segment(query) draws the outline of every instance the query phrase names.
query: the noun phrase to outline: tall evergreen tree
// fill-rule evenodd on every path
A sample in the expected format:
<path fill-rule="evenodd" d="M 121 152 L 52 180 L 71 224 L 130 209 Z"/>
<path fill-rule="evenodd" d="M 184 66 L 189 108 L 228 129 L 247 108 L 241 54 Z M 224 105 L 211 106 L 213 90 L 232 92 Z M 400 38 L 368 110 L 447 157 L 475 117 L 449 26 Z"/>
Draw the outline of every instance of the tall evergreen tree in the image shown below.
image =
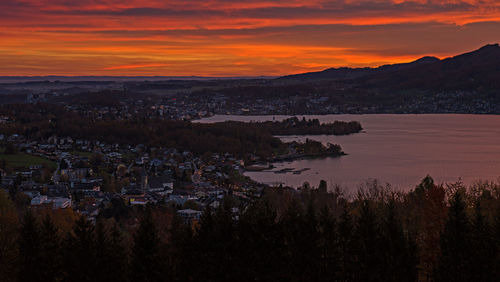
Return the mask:
<path fill-rule="evenodd" d="M 470 235 L 471 229 L 469 221 L 466 214 L 465 203 L 460 192 L 456 192 L 453 196 L 448 212 L 448 216 L 444 230 L 441 236 L 441 241 L 440 245 L 441 249 L 441 255 L 438 267 L 436 273 L 436 281 L 471 281 L 470 268 L 471 249 L 470 242 Z"/>
<path fill-rule="evenodd" d="M 174 281 L 192 281 L 192 265 L 196 255 L 198 255 L 194 246 L 193 236 L 191 223 L 185 224 L 180 217 L 174 214 L 170 230 L 169 250 L 168 255 L 169 253 L 169 274 L 173 282 Z"/>
<path fill-rule="evenodd" d="M 283 258 L 283 243 L 281 231 L 276 221 L 277 217 L 275 210 L 272 209 L 268 201 L 265 200 L 255 203 L 248 207 L 241 217 L 238 223 L 238 248 L 239 258 L 238 265 L 241 270 L 240 281 L 277 281 L 281 273 Z"/>
<path fill-rule="evenodd" d="M 303 273 L 304 277 L 308 277 L 309 281 L 318 281 L 321 267 L 321 252 L 319 248 L 319 242 L 320 236 L 318 228 L 318 219 L 316 215 L 316 210 L 314 204 L 314 198 L 309 199 L 309 200 L 302 224 L 301 233 L 302 231 L 302 237 L 300 240 L 300 248 L 298 251 L 302 253 L 303 263 L 302 267 L 304 272 Z"/>
<path fill-rule="evenodd" d="M 159 237 L 158 232 L 153 220 L 151 208 L 147 207 L 141 220 L 140 224 L 135 233 L 134 238 L 134 244 L 132 248 L 131 267 L 131 272 L 130 276 L 132 281 L 143 281 L 148 282 L 165 281 L 166 277 L 162 276 L 162 263 L 159 250 L 161 242 Z"/>
<path fill-rule="evenodd" d="M 95 228 L 95 259 L 96 257 L 95 265 L 96 263 L 95 276 L 104 281 L 105 281 L 104 277 L 108 278 L 107 275 L 109 271 L 107 264 L 109 259 L 110 254 L 109 245 L 109 240 L 107 236 L 106 231 L 102 222 L 103 221 L 97 221 Z"/>
<path fill-rule="evenodd" d="M 203 280 L 208 281 L 217 281 L 216 270 L 218 266 L 216 266 L 216 251 L 213 247 L 212 243 L 216 241 L 215 231 L 216 225 L 212 210 L 208 204 L 202 215 L 200 221 L 200 225 L 194 239 L 195 247 L 198 251 L 199 255 L 195 257 L 193 262 L 197 267 L 193 271 L 193 281 L 199 281 Z"/>
<path fill-rule="evenodd" d="M 119 274 L 117 273 L 114 277 L 113 281 L 124 281 L 126 274 L 126 269 L 128 262 L 127 257 L 127 253 L 123 245 L 123 237 L 119 227 L 117 223 L 114 223 L 111 229 L 110 234 L 109 246 L 110 256 L 110 260 L 108 263 L 109 270 L 110 269 L 122 272 Z"/>
<path fill-rule="evenodd" d="M 383 259 L 383 266 L 384 271 L 382 272 L 384 281 L 415 281 L 417 277 L 417 263 L 411 252 L 414 252 L 408 238 L 404 233 L 402 224 L 396 212 L 395 201 L 391 199 L 386 207 L 386 214 L 381 227 L 382 242 L 381 240 L 381 250 L 384 254 Z"/>
<path fill-rule="evenodd" d="M 223 204 L 218 207 L 213 214 L 208 206 L 201 219 L 201 225 L 197 233 L 195 240 L 196 247 L 200 255 L 197 259 L 200 266 L 193 280 L 216 281 L 233 281 L 239 277 L 238 270 L 235 266 L 238 260 L 238 254 L 237 245 L 238 247 L 236 228 L 235 222 L 231 208 L 230 198 L 224 198 Z"/>
<path fill-rule="evenodd" d="M 355 242 L 353 239 L 354 226 L 352 218 L 347 205 L 345 205 L 339 221 L 338 228 L 338 241 L 339 263 L 339 270 L 337 274 L 338 281 L 353 281 L 358 268 L 354 256 L 356 247 Z"/>
<path fill-rule="evenodd" d="M 41 226 L 40 231 L 40 254 L 41 276 L 40 281 L 52 282 L 53 281 L 60 281 L 63 272 L 62 265 L 62 253 L 61 240 L 58 229 L 54 224 L 49 214 L 47 214 L 44 219 Z"/>
<path fill-rule="evenodd" d="M 39 227 L 36 219 L 31 210 L 28 210 L 24 216 L 20 232 L 19 243 L 19 281 L 40 281 L 41 277 L 40 258 L 40 244 Z"/>
<path fill-rule="evenodd" d="M 500 277 L 500 205 L 499 203 L 496 213 L 494 217 L 494 222 L 493 239 L 494 243 L 492 246 L 495 252 L 495 254 L 493 258 L 494 262 L 494 266 L 493 264 L 494 269 L 493 273 L 494 277 Z"/>
<path fill-rule="evenodd" d="M 215 240 L 212 244 L 214 248 L 216 272 L 218 274 L 217 280 L 222 281 L 232 281 L 237 280 L 239 276 L 237 272 L 236 264 L 237 248 L 236 250 L 237 243 L 235 223 L 233 217 L 232 209 L 229 198 L 225 197 L 222 205 L 217 208 L 215 215 Z"/>
<path fill-rule="evenodd" d="M 338 239 L 336 221 L 335 217 L 332 214 L 328 206 L 324 206 L 320 211 L 318 223 L 319 227 L 319 244 L 321 263 L 320 262 L 319 281 L 332 281 L 336 280 L 336 272 L 338 272 L 340 254 L 338 250 Z"/>
<path fill-rule="evenodd" d="M 327 184 L 325 180 L 320 180 L 320 185 L 319 183 L 318 190 L 319 194 L 323 195 L 327 193 Z"/>
<path fill-rule="evenodd" d="M 63 281 L 69 281 L 86 282 L 95 281 L 96 277 L 94 273 L 96 269 L 95 263 L 96 261 L 96 254 L 94 232 L 94 225 L 82 215 L 74 224 L 72 232 L 68 234 L 66 246 L 65 258 L 64 259 L 66 275 Z"/>
<path fill-rule="evenodd" d="M 308 244 L 302 240 L 304 240 L 304 216 L 302 207 L 296 198 L 292 199 L 287 208 L 280 221 L 280 224 L 283 229 L 285 252 L 284 260 L 286 264 L 284 274 L 286 278 L 292 281 L 302 281 L 307 263 L 304 262 L 305 258 L 302 252 L 304 244 Z"/>
<path fill-rule="evenodd" d="M 476 200 L 474 218 L 472 224 L 471 252 L 470 267 L 472 281 L 494 281 L 499 277 L 494 276 L 494 266 L 495 260 L 494 260 L 496 253 L 492 230 L 490 225 L 484 216 L 480 200 Z"/>
<path fill-rule="evenodd" d="M 95 246 L 96 250 L 95 275 L 100 281 L 122 281 L 125 279 L 126 255 L 121 244 L 121 235 L 117 225 L 113 225 L 111 232 L 108 232 L 102 222 L 98 221 L 95 228 Z"/>
<path fill-rule="evenodd" d="M 379 243 L 379 230 L 376 216 L 372 210 L 368 201 L 362 201 L 361 212 L 357 222 L 355 231 L 356 247 L 355 251 L 359 270 L 357 274 L 359 281 L 381 281 L 380 271 L 382 267 L 380 259 L 381 255 Z"/>
<path fill-rule="evenodd" d="M 8 193 L 0 189 L 0 277 L 2 281 L 9 282 L 18 281 L 19 276 L 18 274 L 19 258 L 18 260 L 19 247 L 18 240 L 20 228 L 17 213 L 14 204 L 8 196 Z"/>

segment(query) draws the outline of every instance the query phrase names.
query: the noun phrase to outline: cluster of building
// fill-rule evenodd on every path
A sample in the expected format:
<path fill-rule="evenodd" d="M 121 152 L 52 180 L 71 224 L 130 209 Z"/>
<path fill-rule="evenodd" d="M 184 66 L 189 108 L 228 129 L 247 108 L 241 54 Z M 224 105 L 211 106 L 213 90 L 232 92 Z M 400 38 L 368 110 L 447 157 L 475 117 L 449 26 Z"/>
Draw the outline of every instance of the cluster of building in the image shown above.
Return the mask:
<path fill-rule="evenodd" d="M 500 111 L 500 105 L 492 101 L 491 97 L 487 95 L 481 95 L 475 91 L 449 91 L 425 95 L 417 99 L 413 99 L 413 102 L 401 108 L 403 113 L 460 113 L 483 114 L 498 114 Z"/>
<path fill-rule="evenodd" d="M 178 209 L 182 218 L 196 219 L 201 215 L 201 211 L 207 206 L 217 209 L 225 195 L 231 194 L 235 198 L 243 202 L 258 194 L 264 186 L 242 176 L 244 162 L 228 154 L 213 154 L 201 157 L 185 151 L 181 152 L 173 148 L 149 148 L 143 145 L 134 146 L 130 145 L 107 144 L 97 141 L 77 140 L 67 137 L 54 136 L 44 141 L 30 141 L 20 135 L 0 136 L 4 144 L 15 148 L 11 156 L 21 161 L 27 158 L 26 164 L 18 165 L 3 161 L 0 169 L 1 181 L 1 188 L 26 200 L 32 206 L 59 209 L 71 208 L 94 219 L 102 210 L 118 200 L 127 206 L 133 206 L 162 203 L 172 205 Z"/>
<path fill-rule="evenodd" d="M 241 85 L 233 83 L 191 81 L 143 82 L 130 82 L 82 83 L 76 88 L 58 89 L 63 86 L 56 83 L 36 85 L 27 94 L 24 102 L 33 103 L 43 102 L 64 104 L 67 109 L 93 119 L 106 119 L 125 120 L 140 117 L 181 120 L 192 120 L 215 115 L 295 115 L 401 113 L 499 113 L 500 109 L 488 95 L 479 95 L 473 91 L 422 92 L 418 95 L 409 95 L 407 100 L 392 99 L 390 94 L 386 99 L 371 99 L 384 94 L 376 90 L 359 95 L 354 85 L 334 84 L 327 87 L 319 85 L 308 90 L 299 91 L 273 80 L 244 80 Z M 80 95 L 97 95 L 100 91 L 116 91 L 121 94 L 111 103 L 97 100 L 92 103 L 79 103 L 71 98 Z M 275 93 L 266 95 L 266 87 L 277 87 Z M 204 90 L 194 87 L 200 83 Z M 245 87 L 258 87 L 251 90 L 245 90 Z M 394 94 L 396 98 L 402 94 Z M 114 94 L 104 93 L 104 96 Z"/>

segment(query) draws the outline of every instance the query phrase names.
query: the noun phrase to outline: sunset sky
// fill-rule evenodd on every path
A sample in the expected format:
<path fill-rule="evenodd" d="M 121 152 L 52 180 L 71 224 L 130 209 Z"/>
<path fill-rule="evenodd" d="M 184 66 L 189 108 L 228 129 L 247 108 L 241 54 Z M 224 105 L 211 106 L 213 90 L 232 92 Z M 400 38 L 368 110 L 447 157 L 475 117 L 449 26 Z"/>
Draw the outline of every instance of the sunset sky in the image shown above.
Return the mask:
<path fill-rule="evenodd" d="M 413 0 L 336 0 L 330 1 L 304 0 L 249 0 L 245 1 L 217 0 L 166 1 L 154 0 L 0 0 L 0 75 L 159 75 L 182 76 L 190 75 L 219 76 L 278 75 L 312 71 L 341 66 L 375 66 L 383 64 L 410 61 L 426 55 L 444 57 L 473 50 L 486 44 L 500 42 L 500 0 Z"/>

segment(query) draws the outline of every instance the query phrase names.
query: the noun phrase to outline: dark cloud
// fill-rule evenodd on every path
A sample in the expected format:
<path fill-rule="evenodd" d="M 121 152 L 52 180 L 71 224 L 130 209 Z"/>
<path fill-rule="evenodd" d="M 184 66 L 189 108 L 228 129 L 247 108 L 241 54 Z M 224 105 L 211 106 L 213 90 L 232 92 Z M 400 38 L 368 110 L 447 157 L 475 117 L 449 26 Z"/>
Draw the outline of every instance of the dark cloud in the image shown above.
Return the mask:
<path fill-rule="evenodd" d="M 324 18 L 347 18 L 355 16 L 371 15 L 380 17 L 383 16 L 397 16 L 398 13 L 405 14 L 456 12 L 466 12 L 474 9 L 474 6 L 465 2 L 447 3 L 428 3 L 424 4 L 416 2 L 410 2 L 394 3 L 390 1 L 349 2 L 339 1 L 329 1 L 323 3 L 319 6 L 285 7 L 267 7 L 251 9 L 243 9 L 232 12 L 232 15 L 239 17 L 287 19 L 288 18 L 313 18 L 317 17 Z"/>
<path fill-rule="evenodd" d="M 342 65 L 372 65 L 376 63 L 400 62 L 426 55 L 446 56 L 465 52 L 500 40 L 500 12 L 498 0 L 480 0 L 476 2 L 455 0 L 419 0 L 396 3 L 391 0 L 293 0 L 250 0 L 244 1 L 216 0 L 165 1 L 159 0 L 21 0 L 0 0 L 0 22 L 2 38 L 8 38 L 2 46 L 1 65 L 10 66 L 0 71 L 24 73 L 29 70 L 45 74 L 53 70 L 61 72 L 73 71 L 76 64 L 85 72 L 93 70 L 114 69 L 120 66 L 136 65 L 159 66 L 164 64 L 170 67 L 166 74 L 282 74 Z"/>
<path fill-rule="evenodd" d="M 137 41 L 144 45 L 175 46 L 177 40 L 194 37 L 199 44 L 269 44 L 273 45 L 330 47 L 343 48 L 354 54 L 375 54 L 381 56 L 401 56 L 427 54 L 432 55 L 455 53 L 471 50 L 483 44 L 500 40 L 500 22 L 485 22 L 468 24 L 461 26 L 435 22 L 411 23 L 376 25 L 357 25 L 337 24 L 281 26 L 238 29 L 185 29 L 143 30 L 111 30 L 89 31 L 59 30 L 63 33 L 86 33 L 109 39 L 115 38 L 125 41 Z"/>
<path fill-rule="evenodd" d="M 326 1 L 313 5 L 291 6 L 285 6 L 281 5 L 277 6 L 270 5 L 265 7 L 255 8 L 245 8 L 244 6 L 240 8 L 196 8 L 196 5 L 189 6 L 183 5 L 174 5 L 170 7 L 150 7 L 146 6 L 140 7 L 117 9 L 113 7 L 96 9 L 90 8 L 81 9 L 86 6 L 77 6 L 80 8 L 70 9 L 59 9 L 49 8 L 42 10 L 46 13 L 51 14 L 85 15 L 104 16 L 147 17 L 220 17 L 224 16 L 242 18 L 269 19 L 310 18 L 325 18 L 334 17 L 343 18 L 368 14 L 380 16 L 393 16 L 397 13 L 432 13 L 455 12 L 464 12 L 472 10 L 476 6 L 463 2 L 443 3 L 439 1 L 423 3 L 415 2 L 411 1 L 399 3 L 394 3 L 391 1 L 364 1 L 356 2 L 334 1 Z"/>
<path fill-rule="evenodd" d="M 119 10 L 109 9 L 75 9 L 71 10 L 51 9 L 44 10 L 44 13 L 51 14 L 56 14 L 92 16 L 108 16 L 141 17 L 186 17 L 204 15 L 221 15 L 225 14 L 218 11 L 197 9 L 186 10 L 168 9 L 145 7 L 137 7 L 139 8 L 117 9 Z"/>

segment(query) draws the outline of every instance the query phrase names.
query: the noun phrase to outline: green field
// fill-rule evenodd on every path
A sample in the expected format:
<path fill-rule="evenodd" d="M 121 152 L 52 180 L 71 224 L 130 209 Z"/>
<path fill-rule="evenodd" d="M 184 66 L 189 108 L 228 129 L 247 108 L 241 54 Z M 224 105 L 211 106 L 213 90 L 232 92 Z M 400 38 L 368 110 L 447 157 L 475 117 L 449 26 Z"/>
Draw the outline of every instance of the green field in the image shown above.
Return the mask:
<path fill-rule="evenodd" d="M 35 165 L 45 164 L 50 167 L 54 168 L 58 165 L 54 162 L 41 157 L 35 156 L 30 155 L 25 153 L 7 154 L 0 153 L 0 161 L 5 160 L 7 166 L 13 168 L 18 168 L 22 167 L 27 168 L 30 166 Z"/>

